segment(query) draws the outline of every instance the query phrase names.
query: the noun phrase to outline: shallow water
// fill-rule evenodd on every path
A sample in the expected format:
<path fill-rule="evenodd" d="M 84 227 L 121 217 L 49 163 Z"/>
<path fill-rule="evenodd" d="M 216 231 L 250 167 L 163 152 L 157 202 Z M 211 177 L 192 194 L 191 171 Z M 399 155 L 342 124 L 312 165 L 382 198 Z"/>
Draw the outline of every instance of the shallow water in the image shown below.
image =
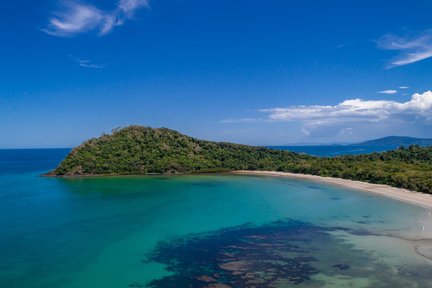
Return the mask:
<path fill-rule="evenodd" d="M 312 182 L 266 177 L 229 176 L 225 175 L 154 177 L 122 177 L 75 179 L 44 178 L 39 175 L 60 160 L 67 151 L 45 151 L 42 157 L 22 157 L 0 161 L 0 227 L 0 287 L 207 287 L 220 283 L 233 287 L 348 287 L 432 287 L 432 263 L 423 255 L 430 256 L 430 212 L 422 208 L 369 194 Z M 14 170 L 7 168 L 13 163 Z"/>

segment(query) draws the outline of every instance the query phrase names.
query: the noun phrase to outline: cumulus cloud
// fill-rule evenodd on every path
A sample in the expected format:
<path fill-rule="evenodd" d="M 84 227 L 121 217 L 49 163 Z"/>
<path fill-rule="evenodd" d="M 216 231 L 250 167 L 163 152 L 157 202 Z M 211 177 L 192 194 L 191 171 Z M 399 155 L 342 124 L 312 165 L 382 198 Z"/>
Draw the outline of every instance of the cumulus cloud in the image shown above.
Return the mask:
<path fill-rule="evenodd" d="M 123 25 L 126 20 L 133 18 L 135 11 L 140 8 L 148 7 L 149 3 L 148 0 L 119 0 L 114 11 L 104 11 L 90 4 L 76 1 L 66 1 L 62 2 L 62 9 L 53 13 L 53 16 L 49 19 L 49 23 L 43 31 L 50 35 L 62 37 L 68 37 L 95 30 L 101 35 L 109 33 L 114 27 Z"/>
<path fill-rule="evenodd" d="M 378 91 L 377 93 L 381 94 L 385 94 L 390 95 L 397 94 L 398 92 L 397 90 L 389 89 L 391 90 L 386 90 Z"/>
<path fill-rule="evenodd" d="M 427 59 L 432 57 L 432 30 L 428 30 L 418 35 L 405 37 L 394 35 L 386 35 L 378 40 L 378 47 L 387 50 L 394 50 L 399 52 L 399 55 L 388 64 L 387 68 L 391 68 L 410 64 Z"/>
<path fill-rule="evenodd" d="M 378 121 L 398 116 L 405 116 L 422 117 L 429 121 L 432 119 L 432 91 L 428 91 L 421 94 L 417 93 L 413 95 L 409 102 L 401 102 L 385 100 L 366 100 L 358 99 L 346 100 L 336 105 L 332 106 L 313 105 L 309 106 L 293 106 L 285 108 L 281 108 L 261 109 L 260 112 L 268 114 L 268 119 L 274 121 L 294 121 L 299 120 L 319 122 L 336 121 Z"/>
<path fill-rule="evenodd" d="M 335 105 L 304 105 L 263 109 L 257 110 L 261 117 L 235 120 L 231 119 L 223 123 L 250 123 L 254 122 L 276 123 L 289 125 L 292 133 L 296 133 L 293 129 L 298 126 L 298 134 L 310 141 L 349 141 L 369 139 L 386 135 L 413 135 L 417 133 L 430 133 L 432 124 L 432 91 L 413 94 L 409 101 L 403 102 L 388 100 L 371 100 L 353 99 L 345 100 Z"/>

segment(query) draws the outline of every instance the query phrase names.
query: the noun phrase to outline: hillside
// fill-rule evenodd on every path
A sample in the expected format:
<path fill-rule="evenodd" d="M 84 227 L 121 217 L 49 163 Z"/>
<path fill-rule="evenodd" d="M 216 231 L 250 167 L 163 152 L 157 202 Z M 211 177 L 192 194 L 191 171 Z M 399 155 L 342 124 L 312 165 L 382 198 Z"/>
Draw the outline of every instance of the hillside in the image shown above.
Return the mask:
<path fill-rule="evenodd" d="M 116 174 L 193 173 L 211 172 L 242 169 L 276 169 L 285 163 L 310 158 L 286 151 L 271 150 L 267 148 L 199 140 L 182 134 L 176 131 L 165 128 L 153 128 L 137 126 L 130 126 L 126 128 L 116 130 L 110 135 L 104 135 L 98 138 L 90 139 L 71 151 L 64 161 L 50 174 L 61 175 L 109 175 Z"/>
<path fill-rule="evenodd" d="M 402 136 L 389 136 L 387 137 L 381 138 L 363 142 L 361 143 L 355 144 L 353 145 L 370 146 L 392 146 L 394 147 L 415 145 L 426 146 L 431 146 L 432 144 L 432 139 L 422 138 L 417 138 Z"/>
<path fill-rule="evenodd" d="M 115 130 L 112 134 L 90 139 L 71 151 L 70 153 L 55 170 L 51 171 L 48 175 L 65 176 L 150 174 L 196 173 L 217 172 L 236 170 L 264 170 L 289 172 L 341 178 L 389 185 L 423 192 L 432 193 L 432 147 L 412 146 L 385 152 L 362 155 L 349 155 L 334 157 L 314 157 L 281 150 L 274 150 L 267 148 L 227 143 L 199 140 L 166 128 L 152 128 L 137 126 L 131 126 L 126 128 Z"/>

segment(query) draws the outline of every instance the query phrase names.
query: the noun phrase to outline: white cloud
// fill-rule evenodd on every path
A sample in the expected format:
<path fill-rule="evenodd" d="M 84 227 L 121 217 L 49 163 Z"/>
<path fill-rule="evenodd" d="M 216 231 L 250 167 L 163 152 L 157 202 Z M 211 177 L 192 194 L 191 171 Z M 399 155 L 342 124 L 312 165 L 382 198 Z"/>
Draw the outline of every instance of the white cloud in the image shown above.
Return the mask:
<path fill-rule="evenodd" d="M 149 6 L 149 0 L 121 0 L 118 5 L 118 7 L 115 13 L 117 22 L 116 23 L 117 26 L 123 25 L 126 19 L 132 19 L 134 15 L 136 10 L 142 8 L 146 7 L 147 9 Z"/>
<path fill-rule="evenodd" d="M 311 132 L 305 127 L 304 126 L 301 130 L 301 132 L 302 132 L 304 136 L 309 136 Z"/>
<path fill-rule="evenodd" d="M 148 7 L 149 5 L 149 1 L 147 0 L 122 0 L 119 2 L 118 9 L 126 14 L 128 14 L 131 16 L 134 14 L 135 10 L 140 9 L 138 8 Z"/>
<path fill-rule="evenodd" d="M 251 118 L 225 121 L 224 123 L 240 123 L 252 125 L 253 122 L 270 123 L 278 123 L 277 127 L 284 125 L 289 128 L 290 133 L 300 135 L 304 141 L 317 142 L 333 142 L 337 141 L 350 142 L 380 137 L 387 135 L 406 135 L 430 137 L 432 129 L 432 91 L 413 94 L 409 101 L 403 102 L 388 100 L 371 100 L 353 99 L 345 100 L 335 105 L 304 105 L 264 109 L 258 110 L 259 116 L 255 118 Z"/>
<path fill-rule="evenodd" d="M 275 121 L 312 121 L 317 124 L 331 122 L 372 121 L 379 121 L 398 116 L 405 116 L 422 117 L 430 121 L 432 118 L 432 91 L 428 91 L 421 94 L 415 93 L 409 102 L 401 102 L 385 100 L 368 100 L 356 99 L 346 100 L 336 105 L 332 106 L 313 105 L 309 106 L 293 106 L 285 108 L 281 108 L 261 109 L 260 112 L 268 114 L 268 120 Z"/>
<path fill-rule="evenodd" d="M 353 128 L 349 127 L 345 128 L 340 129 L 340 130 L 337 134 L 337 136 L 341 137 L 345 137 L 350 136 L 353 134 Z"/>
<path fill-rule="evenodd" d="M 104 65 L 96 64 L 91 62 L 93 61 L 89 60 L 78 59 L 78 63 L 80 67 L 89 68 L 97 69 L 101 69 L 104 68 Z"/>
<path fill-rule="evenodd" d="M 76 58 L 71 55 L 68 56 L 77 63 L 80 67 L 87 68 L 97 69 L 101 69 L 105 68 L 105 65 L 97 64 L 90 60 L 86 59 Z"/>
<path fill-rule="evenodd" d="M 411 87 L 407 86 L 400 86 L 399 89 L 408 89 Z"/>
<path fill-rule="evenodd" d="M 121 0 L 117 4 L 115 11 L 104 11 L 92 5 L 76 1 L 64 1 L 62 6 L 63 6 L 61 11 L 54 12 L 52 17 L 49 20 L 49 24 L 43 31 L 51 35 L 62 37 L 74 36 L 78 34 L 96 30 L 101 35 L 109 33 L 114 27 L 123 25 L 126 20 L 132 18 L 136 10 L 144 7 L 148 7 L 149 3 L 148 0 Z"/>
<path fill-rule="evenodd" d="M 388 50 L 392 50 L 399 51 L 401 55 L 389 62 L 388 68 L 392 68 L 394 67 L 401 66 L 413 63 L 432 57 L 432 31 L 429 30 L 413 37 L 404 37 L 393 35 L 387 35 L 381 38 L 378 42 L 378 46 L 383 49 Z"/>
<path fill-rule="evenodd" d="M 396 90 L 391 89 L 393 90 L 388 90 L 378 91 L 377 93 L 382 94 L 393 95 L 391 94 L 396 94 L 399 92 Z"/>
<path fill-rule="evenodd" d="M 50 35 L 59 36 L 69 36 L 78 33 L 86 32 L 95 28 L 100 25 L 105 21 L 106 15 L 100 10 L 93 6 L 89 5 L 71 2 L 64 2 L 64 10 L 60 12 L 56 12 L 54 17 L 50 18 L 48 27 L 44 31 Z"/>

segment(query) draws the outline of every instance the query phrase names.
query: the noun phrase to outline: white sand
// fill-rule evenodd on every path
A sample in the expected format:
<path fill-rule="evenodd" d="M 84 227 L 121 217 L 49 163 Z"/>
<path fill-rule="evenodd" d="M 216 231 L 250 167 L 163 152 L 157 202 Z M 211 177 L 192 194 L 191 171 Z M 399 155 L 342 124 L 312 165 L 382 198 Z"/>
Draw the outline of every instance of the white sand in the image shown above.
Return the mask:
<path fill-rule="evenodd" d="M 279 177 L 286 177 L 296 179 L 316 181 L 339 186 L 372 193 L 377 194 L 411 204 L 417 205 L 428 209 L 432 209 L 432 195 L 413 191 L 405 189 L 392 187 L 387 185 L 369 183 L 338 178 L 326 177 L 312 175 L 283 172 L 265 171 L 254 171 L 240 170 L 231 172 L 232 174 L 249 175 L 255 175 Z"/>

